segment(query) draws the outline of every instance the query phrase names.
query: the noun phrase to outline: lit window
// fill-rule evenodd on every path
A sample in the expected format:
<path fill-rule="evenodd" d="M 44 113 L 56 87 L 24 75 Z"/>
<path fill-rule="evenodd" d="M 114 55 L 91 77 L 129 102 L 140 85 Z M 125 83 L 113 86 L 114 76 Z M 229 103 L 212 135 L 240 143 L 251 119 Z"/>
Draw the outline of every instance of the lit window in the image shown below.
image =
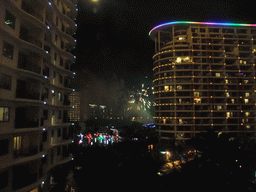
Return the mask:
<path fill-rule="evenodd" d="M 21 150 L 21 138 L 22 140 L 21 136 L 16 136 L 18 137 L 14 137 L 14 149 L 15 153 L 19 153 Z"/>
<path fill-rule="evenodd" d="M 246 61 L 243 61 L 243 64 L 246 64 Z"/>
<path fill-rule="evenodd" d="M 246 125 L 246 129 L 247 127 L 249 130 L 250 126 L 251 125 Z"/>
<path fill-rule="evenodd" d="M 194 96 L 197 97 L 199 97 L 199 92 L 194 92 Z"/>
<path fill-rule="evenodd" d="M 62 93 L 59 92 L 58 95 L 58 100 L 61 101 L 62 101 Z"/>
<path fill-rule="evenodd" d="M 244 80 L 244 84 L 245 82 L 246 84 L 250 81 L 248 80 Z"/>
<path fill-rule="evenodd" d="M 3 56 L 4 56 L 10 59 L 13 59 L 13 55 L 14 47 L 10 44 L 4 41 L 3 50 Z"/>
<path fill-rule="evenodd" d="M 220 77 L 220 73 L 216 73 L 216 77 Z"/>
<path fill-rule="evenodd" d="M 176 61 L 178 63 L 180 63 L 182 60 L 179 56 Z"/>
<path fill-rule="evenodd" d="M 250 114 L 250 112 L 245 112 L 245 115 L 248 117 Z"/>
<path fill-rule="evenodd" d="M 231 99 L 232 103 L 235 103 L 235 100 L 233 99 Z"/>
<path fill-rule="evenodd" d="M 188 57 L 183 58 L 184 61 L 189 61 L 191 59 Z"/>
<path fill-rule="evenodd" d="M 226 94 L 226 97 L 230 97 L 230 95 L 228 91 Z"/>
<path fill-rule="evenodd" d="M 182 124 L 182 119 L 179 119 L 179 124 Z"/>
<path fill-rule="evenodd" d="M 250 94 L 249 93 L 245 93 L 245 97 L 249 97 Z"/>
<path fill-rule="evenodd" d="M 222 108 L 222 106 L 217 106 L 217 110 L 221 110 Z"/>
<path fill-rule="evenodd" d="M 1 122 L 5 121 L 9 121 L 9 108 L 7 107 L 0 107 L 0 122 L 3 121 Z"/>
<path fill-rule="evenodd" d="M 228 80 L 224 80 L 226 81 L 227 84 L 228 82 Z"/>
<path fill-rule="evenodd" d="M 170 86 L 170 90 L 172 90 L 172 86 Z"/>
<path fill-rule="evenodd" d="M 230 118 L 231 114 L 230 116 L 230 112 L 225 113 L 227 114 L 227 118 Z"/>
<path fill-rule="evenodd" d="M 249 99 L 244 99 L 245 103 L 245 104 L 249 102 Z"/>
<path fill-rule="evenodd" d="M 163 119 L 163 124 L 166 124 L 166 119 Z"/>
<path fill-rule="evenodd" d="M 244 63 L 242 62 L 244 61 L 240 60 L 240 64 Z"/>
<path fill-rule="evenodd" d="M 169 86 L 164 86 L 164 90 L 167 91 L 169 91 Z"/>
<path fill-rule="evenodd" d="M 15 29 L 15 17 L 10 11 L 6 10 L 5 20 L 5 24 L 12 28 L 13 29 Z"/>
<path fill-rule="evenodd" d="M 201 103 L 201 99 L 199 98 L 195 98 L 194 101 L 199 104 Z"/>
<path fill-rule="evenodd" d="M 182 90 L 182 86 L 177 86 L 177 90 Z"/>

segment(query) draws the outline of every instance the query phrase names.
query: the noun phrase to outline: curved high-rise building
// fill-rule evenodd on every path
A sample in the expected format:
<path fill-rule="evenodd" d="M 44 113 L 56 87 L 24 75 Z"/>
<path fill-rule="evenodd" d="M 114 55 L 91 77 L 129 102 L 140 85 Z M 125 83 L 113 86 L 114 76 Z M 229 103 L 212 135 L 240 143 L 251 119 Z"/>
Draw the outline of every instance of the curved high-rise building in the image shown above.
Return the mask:
<path fill-rule="evenodd" d="M 256 89 L 255 85 L 256 73 L 255 61 L 256 57 L 256 24 L 217 23 L 180 21 L 166 23 L 157 26 L 151 30 L 149 34 L 151 39 L 155 42 L 154 69 L 154 89 L 156 114 L 155 121 L 161 140 L 165 141 L 171 138 L 184 142 L 199 133 L 211 129 L 219 133 L 229 133 L 231 137 L 235 137 L 239 136 L 247 138 L 254 137 L 255 133 L 255 95 Z"/>
<path fill-rule="evenodd" d="M 75 56 L 70 52 L 75 46 L 76 40 L 72 37 L 76 30 L 75 20 L 77 13 L 76 0 L 0 0 L 0 39 L 0 147 L 0 191 L 33 192 L 41 191 L 43 189 L 50 190 L 50 171 L 57 166 L 69 162 L 72 158 L 69 152 L 69 147 L 72 142 L 73 136 L 71 125 L 68 116 L 68 112 L 70 107 L 69 94 L 73 91 L 69 83 L 73 73 L 70 69 L 71 65 L 75 62 Z"/>

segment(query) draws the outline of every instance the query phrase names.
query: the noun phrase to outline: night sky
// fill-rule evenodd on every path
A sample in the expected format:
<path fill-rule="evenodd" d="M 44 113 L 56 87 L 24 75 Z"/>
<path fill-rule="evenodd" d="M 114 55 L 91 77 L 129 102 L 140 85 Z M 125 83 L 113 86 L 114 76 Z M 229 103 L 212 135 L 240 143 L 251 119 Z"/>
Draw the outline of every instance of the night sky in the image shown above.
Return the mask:
<path fill-rule="evenodd" d="M 136 83 L 136 79 L 147 76 L 149 79 L 153 79 L 152 66 L 153 61 L 152 57 L 154 53 L 154 42 L 149 39 L 148 32 L 155 26 L 164 22 L 184 20 L 195 21 L 235 22 L 240 23 L 256 23 L 256 15 L 253 9 L 253 3 L 246 0 L 241 1 L 233 0 L 218 0 L 204 1 L 200 0 L 196 1 L 186 0 L 154 0 L 99 0 L 98 4 L 90 0 L 79 0 L 78 9 L 78 16 L 76 22 L 78 25 L 76 34 L 77 44 L 74 53 L 77 58 L 76 63 L 74 67 L 74 71 L 84 71 L 95 74 L 98 76 L 109 78 L 114 72 L 120 78 L 124 79 L 127 82 Z"/>

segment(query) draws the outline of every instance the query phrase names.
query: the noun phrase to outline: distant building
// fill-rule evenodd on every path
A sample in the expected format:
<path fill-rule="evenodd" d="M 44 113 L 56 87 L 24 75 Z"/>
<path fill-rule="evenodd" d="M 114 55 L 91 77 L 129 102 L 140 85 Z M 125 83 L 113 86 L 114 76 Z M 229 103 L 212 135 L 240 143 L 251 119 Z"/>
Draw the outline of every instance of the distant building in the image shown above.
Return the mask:
<path fill-rule="evenodd" d="M 81 97 L 81 93 L 79 92 L 73 92 L 73 93 L 69 95 L 70 103 L 71 108 L 69 112 L 70 121 L 80 121 L 81 119 L 81 101 L 80 103 Z"/>
<path fill-rule="evenodd" d="M 256 48 L 256 24 L 215 23 L 203 22 L 178 22 L 163 23 L 155 27 L 149 33 L 151 39 L 155 41 L 154 69 L 154 92 L 156 104 L 155 103 L 156 112 L 155 121 L 162 143 L 172 138 L 184 142 L 200 133 L 210 129 L 218 133 L 229 133 L 231 137 L 243 137 L 249 139 L 255 137 L 255 116 L 256 68 L 255 64 Z"/>
<path fill-rule="evenodd" d="M 64 164 L 72 160 L 72 156 L 69 152 L 69 147 L 72 142 L 73 136 L 68 115 L 70 104 L 68 96 L 73 90 L 70 86 L 70 80 L 73 74 L 69 67 L 75 62 L 75 56 L 70 52 L 75 46 L 75 40 L 72 36 L 76 30 L 75 18 L 77 14 L 76 5 L 77 0 L 0 0 L 0 39 L 0 122 L 0 191 L 17 191 L 27 192 L 50 191 L 50 186 L 51 170 L 57 166 Z"/>

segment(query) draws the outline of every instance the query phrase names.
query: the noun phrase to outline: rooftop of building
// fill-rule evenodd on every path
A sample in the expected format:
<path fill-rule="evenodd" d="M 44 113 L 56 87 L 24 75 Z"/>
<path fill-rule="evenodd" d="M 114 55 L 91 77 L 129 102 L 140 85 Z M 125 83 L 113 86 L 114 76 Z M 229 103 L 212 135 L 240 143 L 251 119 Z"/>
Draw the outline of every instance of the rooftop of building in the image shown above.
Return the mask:
<path fill-rule="evenodd" d="M 185 21 L 171 21 L 173 22 L 168 22 L 160 24 L 156 26 L 150 30 L 149 35 L 152 40 L 154 40 L 155 37 L 158 30 L 163 30 L 167 28 L 170 28 L 170 26 L 185 25 L 185 26 L 196 25 L 216 26 L 219 26 L 224 27 L 222 26 L 231 27 L 256 27 L 256 24 L 237 23 L 229 23 L 211 22 L 203 22 Z"/>

